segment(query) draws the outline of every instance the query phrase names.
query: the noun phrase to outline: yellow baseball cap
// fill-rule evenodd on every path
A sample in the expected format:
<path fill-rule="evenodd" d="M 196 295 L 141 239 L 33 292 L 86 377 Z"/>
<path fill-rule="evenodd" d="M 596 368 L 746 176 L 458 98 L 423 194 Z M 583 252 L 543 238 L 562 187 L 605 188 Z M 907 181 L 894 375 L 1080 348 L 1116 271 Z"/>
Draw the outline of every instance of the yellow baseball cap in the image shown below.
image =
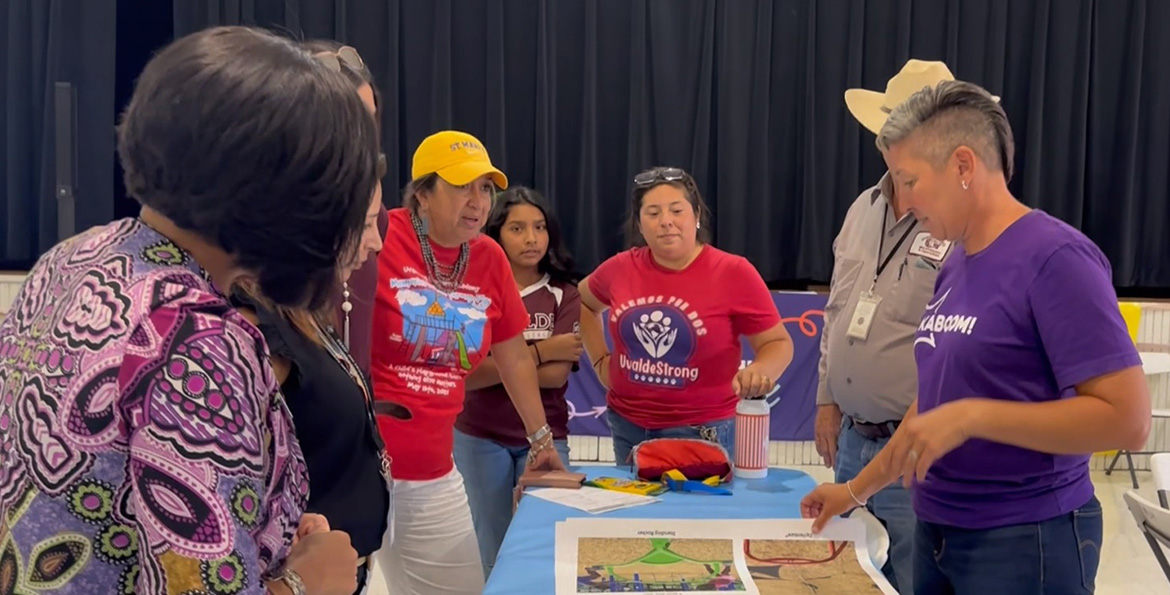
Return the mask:
<path fill-rule="evenodd" d="M 491 163 L 488 153 L 479 140 L 473 136 L 463 132 L 446 130 L 435 133 L 423 140 L 414 154 L 412 164 L 412 179 L 416 180 L 434 172 L 451 185 L 461 186 L 469 183 L 481 176 L 489 173 L 497 187 L 505 190 L 508 185 L 507 177 Z"/>

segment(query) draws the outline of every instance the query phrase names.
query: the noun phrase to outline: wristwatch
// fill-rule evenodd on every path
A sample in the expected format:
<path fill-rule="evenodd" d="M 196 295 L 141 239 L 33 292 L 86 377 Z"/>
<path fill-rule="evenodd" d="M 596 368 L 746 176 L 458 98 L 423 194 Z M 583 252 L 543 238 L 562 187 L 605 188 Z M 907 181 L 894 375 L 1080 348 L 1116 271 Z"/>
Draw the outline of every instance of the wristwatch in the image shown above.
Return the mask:
<path fill-rule="evenodd" d="M 300 575 L 286 566 L 274 579 L 284 583 L 291 591 L 293 595 L 308 595 L 306 587 Z"/>
<path fill-rule="evenodd" d="M 527 437 L 529 444 L 533 445 L 542 440 L 550 434 L 551 434 L 551 430 L 549 426 L 545 424 L 535 432 Z"/>

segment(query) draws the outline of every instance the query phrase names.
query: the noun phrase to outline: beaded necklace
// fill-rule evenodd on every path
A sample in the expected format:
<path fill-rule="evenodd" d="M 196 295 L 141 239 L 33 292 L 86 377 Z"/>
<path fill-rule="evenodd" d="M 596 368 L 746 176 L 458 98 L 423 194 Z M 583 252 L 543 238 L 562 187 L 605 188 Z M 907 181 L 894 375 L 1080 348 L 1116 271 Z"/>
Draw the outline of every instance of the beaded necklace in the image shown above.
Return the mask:
<path fill-rule="evenodd" d="M 429 279 L 436 289 L 445 293 L 450 293 L 456 290 L 462 283 L 467 270 L 470 250 L 469 244 L 465 242 L 461 244 L 459 254 L 453 266 L 443 265 L 437 261 L 428 235 L 419 216 L 412 212 L 411 221 L 420 244 Z"/>

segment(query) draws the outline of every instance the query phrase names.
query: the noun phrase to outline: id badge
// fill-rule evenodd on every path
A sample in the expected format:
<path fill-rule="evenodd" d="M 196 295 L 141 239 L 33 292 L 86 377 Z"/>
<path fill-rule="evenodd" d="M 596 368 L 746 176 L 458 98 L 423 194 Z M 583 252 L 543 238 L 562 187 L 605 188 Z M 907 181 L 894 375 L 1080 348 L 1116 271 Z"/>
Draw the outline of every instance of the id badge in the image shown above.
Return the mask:
<path fill-rule="evenodd" d="M 850 323 L 847 332 L 848 337 L 861 340 L 866 340 L 870 331 L 877 309 L 881 302 L 881 298 L 872 294 L 867 292 L 859 296 L 857 305 L 850 319 Z"/>

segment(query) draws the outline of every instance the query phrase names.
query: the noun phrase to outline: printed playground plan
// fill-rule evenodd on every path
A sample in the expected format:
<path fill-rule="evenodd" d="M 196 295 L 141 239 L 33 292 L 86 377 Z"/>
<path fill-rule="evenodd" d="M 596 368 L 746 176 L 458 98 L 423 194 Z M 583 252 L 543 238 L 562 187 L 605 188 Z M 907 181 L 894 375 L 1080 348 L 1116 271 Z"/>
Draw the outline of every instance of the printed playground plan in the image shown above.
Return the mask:
<path fill-rule="evenodd" d="M 557 525 L 557 594 L 650 592 L 661 593 L 713 593 L 732 592 L 763 595 L 805 595 L 815 593 L 882 595 L 896 594 L 871 561 L 865 539 L 865 527 L 861 523 L 844 520 L 831 524 L 822 535 L 812 536 L 808 521 L 714 521 L 572 518 Z"/>

